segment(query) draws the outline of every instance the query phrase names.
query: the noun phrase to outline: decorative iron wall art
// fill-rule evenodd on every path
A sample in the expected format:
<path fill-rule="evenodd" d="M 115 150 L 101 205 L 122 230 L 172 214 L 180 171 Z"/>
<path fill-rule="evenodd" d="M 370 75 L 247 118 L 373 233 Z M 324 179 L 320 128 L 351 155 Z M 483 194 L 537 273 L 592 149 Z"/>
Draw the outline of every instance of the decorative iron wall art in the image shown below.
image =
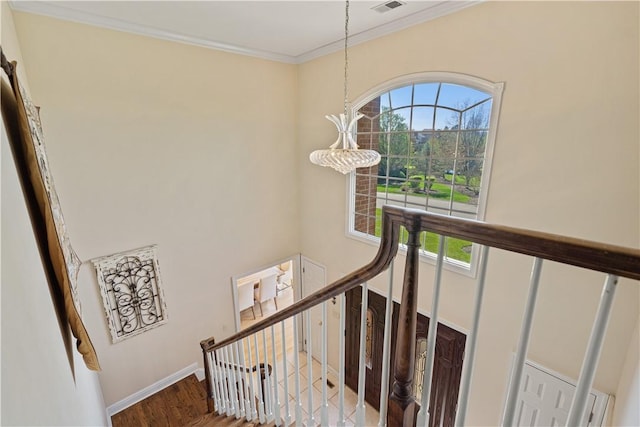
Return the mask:
<path fill-rule="evenodd" d="M 161 325 L 167 321 L 166 307 L 162 288 L 156 250 L 157 246 L 153 245 L 92 260 L 95 267 L 112 338 L 112 342 L 115 343 Z"/>

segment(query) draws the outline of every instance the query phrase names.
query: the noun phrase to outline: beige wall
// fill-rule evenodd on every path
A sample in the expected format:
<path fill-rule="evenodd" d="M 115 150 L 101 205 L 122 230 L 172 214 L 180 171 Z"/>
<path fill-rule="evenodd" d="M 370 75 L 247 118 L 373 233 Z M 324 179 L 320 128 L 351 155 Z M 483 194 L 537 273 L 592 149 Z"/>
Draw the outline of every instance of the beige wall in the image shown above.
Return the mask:
<path fill-rule="evenodd" d="M 1 216 L 2 246 L 1 250 L 2 276 L 1 334 L 2 338 L 1 397 L 1 415 L 0 424 L 15 426 L 21 425 L 38 426 L 106 425 L 105 407 L 97 374 L 87 369 L 78 353 L 73 351 L 73 344 L 68 326 L 60 329 L 43 268 L 3 125 L 2 124 L 1 173 Z M 2 48 L 7 57 L 22 62 L 20 48 L 16 35 L 11 12 L 6 2 L 2 2 Z M 19 75 L 24 86 L 29 88 L 24 68 L 20 68 Z M 67 337 L 72 354 L 67 353 L 63 336 Z"/>
<path fill-rule="evenodd" d="M 80 292 L 89 329 L 103 368 L 100 378 L 107 406 L 195 362 L 203 362 L 198 342 L 211 336 L 223 339 L 235 330 L 230 277 L 298 252 L 298 237 L 295 129 L 296 70 L 293 66 L 19 13 L 14 13 L 35 102 L 40 105 L 52 170 L 67 220 L 70 238 L 83 260 L 157 243 L 168 313 L 168 324 L 115 345 L 111 344 L 94 272 L 89 263 L 80 272 Z"/>
<path fill-rule="evenodd" d="M 638 4 L 605 2 L 488 2 L 352 48 L 350 52 L 350 90 L 352 100 L 381 83 L 401 75 L 423 71 L 448 71 L 470 74 L 505 85 L 485 220 L 635 247 L 640 241 L 638 58 Z M 471 425 L 498 425 L 511 358 L 516 345 L 532 261 L 496 251 L 489 256 L 489 286 L 486 292 L 469 419 Z M 604 277 L 550 264 L 544 269 L 529 358 L 572 378 L 578 375 Z M 345 178 L 328 169 L 308 166 L 300 169 L 302 253 L 327 265 L 329 282 L 369 261 L 377 249 L 345 237 Z M 341 111 L 342 81 L 342 54 L 337 53 L 301 65 L 299 73 L 299 163 L 307 166 L 310 151 L 326 146 L 334 140 L 335 128 L 322 116 Z M 594 386 L 607 393 L 615 393 L 629 342 L 638 314 L 638 283 L 621 282 Z M 473 293 L 473 280 L 447 271 L 440 314 L 446 322 L 468 330 Z M 421 264 L 420 311 L 429 313 L 432 265 Z M 401 268 L 397 268 L 396 283 L 401 284 Z M 372 284 L 384 290 L 384 279 Z M 399 297 L 399 284 L 394 294 Z"/>

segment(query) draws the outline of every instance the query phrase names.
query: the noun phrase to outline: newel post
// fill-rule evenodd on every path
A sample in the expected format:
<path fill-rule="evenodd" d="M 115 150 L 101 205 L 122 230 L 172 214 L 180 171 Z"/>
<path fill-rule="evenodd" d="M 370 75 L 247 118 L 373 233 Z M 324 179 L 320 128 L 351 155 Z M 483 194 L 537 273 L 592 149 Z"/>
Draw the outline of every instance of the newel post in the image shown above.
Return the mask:
<path fill-rule="evenodd" d="M 409 233 L 401 303 L 399 311 L 398 328 L 394 366 L 394 381 L 388 405 L 387 423 L 388 427 L 411 427 L 415 426 L 417 412 L 420 406 L 415 400 L 413 394 L 413 383 L 415 359 L 415 345 L 417 314 L 417 296 L 419 257 L 419 219 L 415 218 L 406 227 Z"/>
<path fill-rule="evenodd" d="M 209 360 L 207 348 L 215 344 L 215 338 L 210 338 L 200 342 L 203 353 L 204 365 L 207 399 L 206 397 L 207 405 L 207 412 L 213 412 L 215 408 L 214 407 L 212 383 L 210 359 Z M 215 354 L 212 356 L 215 357 Z"/>

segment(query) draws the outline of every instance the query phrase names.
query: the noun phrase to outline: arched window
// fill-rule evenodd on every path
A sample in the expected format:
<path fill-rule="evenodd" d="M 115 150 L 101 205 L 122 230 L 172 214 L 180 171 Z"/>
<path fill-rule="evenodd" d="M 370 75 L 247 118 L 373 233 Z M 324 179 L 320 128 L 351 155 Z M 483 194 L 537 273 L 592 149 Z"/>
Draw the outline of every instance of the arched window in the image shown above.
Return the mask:
<path fill-rule="evenodd" d="M 353 104 L 353 110 L 365 115 L 358 121 L 357 142 L 360 147 L 380 151 L 381 163 L 374 167 L 357 169 L 351 178 L 350 194 L 349 232 L 354 236 L 377 241 L 380 235 L 381 206 L 385 204 L 399 205 L 457 217 L 483 219 L 495 133 L 503 83 L 493 83 L 470 76 L 450 73 L 424 73 L 402 77 L 375 88 Z M 474 261 L 475 250 L 470 242 L 447 237 L 445 261 L 468 270 Z M 423 232 L 421 240 L 423 254 L 432 256 L 437 250 L 437 236 Z"/>

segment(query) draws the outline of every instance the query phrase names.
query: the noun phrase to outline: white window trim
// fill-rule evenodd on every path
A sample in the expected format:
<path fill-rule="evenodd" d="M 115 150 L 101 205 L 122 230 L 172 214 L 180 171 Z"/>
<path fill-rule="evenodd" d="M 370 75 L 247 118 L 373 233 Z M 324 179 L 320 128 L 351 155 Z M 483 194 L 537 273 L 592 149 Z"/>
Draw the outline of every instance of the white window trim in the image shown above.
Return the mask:
<path fill-rule="evenodd" d="M 505 82 L 493 82 L 467 74 L 448 72 L 421 72 L 400 76 L 377 85 L 358 97 L 350 105 L 350 111 L 352 115 L 377 96 L 394 89 L 409 85 L 424 83 L 449 83 L 461 85 L 480 90 L 491 95 L 492 99 L 492 104 L 489 123 L 489 130 L 485 154 L 484 165 L 477 210 L 477 220 L 484 220 L 490 183 L 494 150 L 497 133 L 503 93 Z M 348 210 L 346 225 L 346 237 L 378 247 L 381 239 L 355 230 L 355 171 L 347 176 L 347 189 L 346 193 Z M 477 267 L 481 260 L 481 252 L 479 246 L 473 243 L 471 254 L 471 263 L 468 264 L 460 261 L 445 258 L 444 268 L 471 277 L 477 277 Z M 435 264 L 437 255 L 421 250 L 419 259 L 423 262 Z M 406 247 L 402 244 L 399 249 L 399 253 L 406 254 Z"/>

